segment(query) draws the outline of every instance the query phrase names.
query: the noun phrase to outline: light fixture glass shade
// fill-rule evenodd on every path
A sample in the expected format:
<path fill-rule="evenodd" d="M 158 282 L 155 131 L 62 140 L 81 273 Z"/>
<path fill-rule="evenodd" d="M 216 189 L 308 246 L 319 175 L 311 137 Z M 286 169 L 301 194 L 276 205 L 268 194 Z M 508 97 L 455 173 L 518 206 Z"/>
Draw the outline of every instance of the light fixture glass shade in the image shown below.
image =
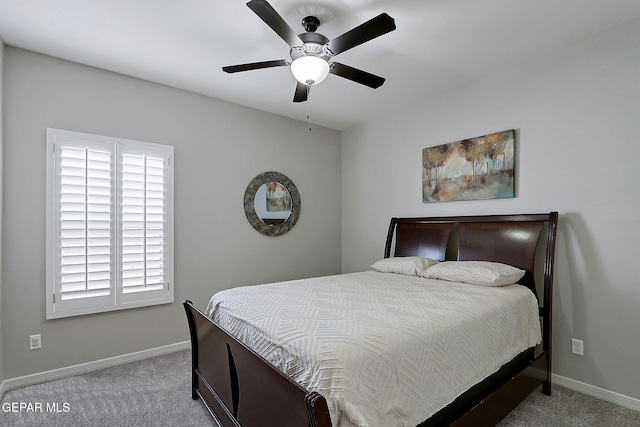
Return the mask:
<path fill-rule="evenodd" d="M 327 61 L 319 57 L 313 56 L 302 56 L 302 57 L 295 59 L 291 65 L 291 69 L 292 73 L 298 82 L 308 85 L 315 85 L 322 82 L 327 76 L 329 72 L 329 65 Z"/>

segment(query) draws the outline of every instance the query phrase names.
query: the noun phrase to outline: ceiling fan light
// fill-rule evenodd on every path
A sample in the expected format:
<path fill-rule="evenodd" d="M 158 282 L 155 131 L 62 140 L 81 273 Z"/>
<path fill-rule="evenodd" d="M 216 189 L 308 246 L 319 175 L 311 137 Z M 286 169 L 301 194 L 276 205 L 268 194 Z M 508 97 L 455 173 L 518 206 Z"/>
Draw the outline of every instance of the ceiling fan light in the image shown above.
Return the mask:
<path fill-rule="evenodd" d="M 291 70 L 296 80 L 303 84 L 310 85 L 308 86 L 319 84 L 326 78 L 329 73 L 329 65 L 327 61 L 321 58 L 314 56 L 302 56 L 302 57 L 295 59 L 291 65 Z"/>

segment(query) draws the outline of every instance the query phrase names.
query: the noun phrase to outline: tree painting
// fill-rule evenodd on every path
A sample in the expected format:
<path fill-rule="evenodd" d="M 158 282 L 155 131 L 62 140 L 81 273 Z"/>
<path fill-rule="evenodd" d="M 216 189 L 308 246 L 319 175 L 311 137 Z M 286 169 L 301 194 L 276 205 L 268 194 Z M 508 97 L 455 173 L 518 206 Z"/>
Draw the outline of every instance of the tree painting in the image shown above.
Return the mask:
<path fill-rule="evenodd" d="M 515 165 L 514 158 L 515 132 L 513 129 L 423 149 L 422 155 L 423 171 L 422 178 L 423 202 L 435 202 L 490 199 L 515 197 L 514 188 Z"/>

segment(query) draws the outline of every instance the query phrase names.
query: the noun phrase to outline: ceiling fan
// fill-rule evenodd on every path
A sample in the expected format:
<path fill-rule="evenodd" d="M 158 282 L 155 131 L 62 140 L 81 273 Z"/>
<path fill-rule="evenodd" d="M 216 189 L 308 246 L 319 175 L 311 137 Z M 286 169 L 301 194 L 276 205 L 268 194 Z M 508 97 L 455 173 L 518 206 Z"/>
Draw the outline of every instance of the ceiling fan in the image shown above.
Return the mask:
<path fill-rule="evenodd" d="M 251 0 L 246 5 L 256 14 L 290 46 L 290 60 L 283 59 L 228 66 L 221 68 L 228 73 L 233 73 L 258 69 L 283 66 L 290 66 L 297 83 L 293 102 L 303 102 L 307 100 L 309 92 L 311 86 L 322 82 L 330 73 L 375 89 L 384 84 L 385 78 L 336 62 L 328 63 L 332 57 L 366 42 L 396 29 L 395 20 L 385 13 L 381 14 L 343 34 L 331 40 L 321 34 L 315 32 L 320 24 L 319 18 L 312 16 L 307 16 L 302 21 L 302 25 L 306 32 L 297 34 L 272 7 L 266 0 Z"/>

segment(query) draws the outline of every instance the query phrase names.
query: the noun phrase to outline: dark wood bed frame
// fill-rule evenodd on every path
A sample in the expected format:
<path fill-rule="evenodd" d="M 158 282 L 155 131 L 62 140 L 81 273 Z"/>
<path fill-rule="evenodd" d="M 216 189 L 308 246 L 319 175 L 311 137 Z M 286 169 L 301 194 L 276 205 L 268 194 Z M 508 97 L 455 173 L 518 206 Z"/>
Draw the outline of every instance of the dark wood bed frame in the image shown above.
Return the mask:
<path fill-rule="evenodd" d="M 387 237 L 384 256 L 421 256 L 439 260 L 478 260 L 504 262 L 527 271 L 520 283 L 529 287 L 539 298 L 543 343 L 522 353 L 494 374 L 464 393 L 452 403 L 425 421 L 419 426 L 494 426 L 541 384 L 543 393 L 551 395 L 551 375 L 552 299 L 555 245 L 558 216 L 557 211 L 545 214 L 497 215 L 416 218 L 392 218 Z M 217 423 L 224 427 L 332 427 L 325 398 L 316 392 L 306 390 L 209 319 L 188 300 L 184 304 L 190 329 L 192 348 L 192 398 L 201 399 Z M 541 279 L 536 281 L 536 270 Z"/>

